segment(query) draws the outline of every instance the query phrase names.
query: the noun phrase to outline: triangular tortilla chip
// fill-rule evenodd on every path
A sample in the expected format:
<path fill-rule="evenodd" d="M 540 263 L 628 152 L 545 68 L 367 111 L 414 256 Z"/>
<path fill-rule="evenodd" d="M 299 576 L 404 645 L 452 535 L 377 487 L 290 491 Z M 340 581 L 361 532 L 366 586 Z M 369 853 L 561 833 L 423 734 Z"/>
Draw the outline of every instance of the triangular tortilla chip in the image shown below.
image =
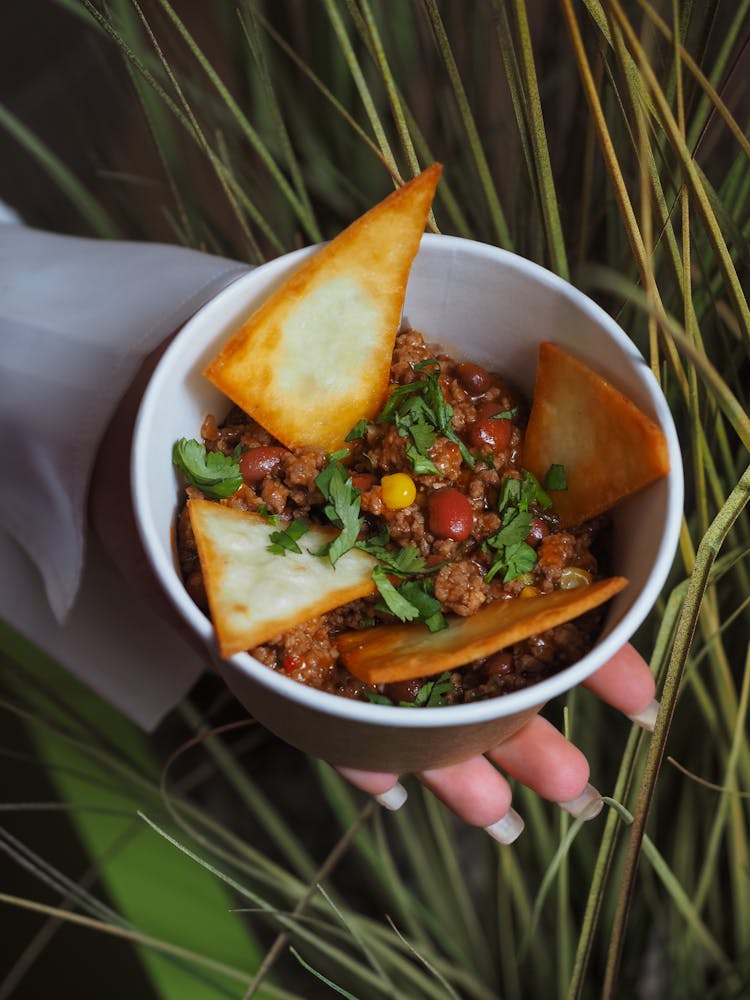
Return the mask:
<path fill-rule="evenodd" d="M 368 684 L 390 683 L 434 675 L 490 655 L 515 643 L 573 619 L 610 599 L 628 583 L 624 577 L 613 577 L 589 585 L 525 599 L 498 600 L 486 605 L 472 616 L 463 618 L 450 617 L 448 628 L 432 633 L 420 624 L 389 625 L 341 634 L 337 639 L 342 662 L 354 676 Z"/>
<path fill-rule="evenodd" d="M 562 465 L 567 479 L 566 490 L 549 491 L 553 506 L 563 526 L 573 526 L 610 509 L 622 499 L 669 473 L 669 458 L 665 437 L 657 424 L 638 409 L 634 403 L 607 381 L 557 345 L 541 343 L 533 402 L 523 447 L 523 465 L 543 482 L 552 465 Z"/>
<path fill-rule="evenodd" d="M 187 505 L 196 542 L 212 619 L 222 656 L 226 657 L 260 644 L 298 624 L 373 592 L 376 588 L 371 575 L 376 560 L 356 548 L 347 552 L 332 566 L 327 558 L 311 555 L 339 533 L 334 529 L 314 526 L 298 540 L 302 554 L 289 551 L 283 556 L 268 551 L 271 534 L 277 530 L 259 515 L 204 500 L 190 500 Z"/>
<path fill-rule="evenodd" d="M 436 163 L 367 212 L 304 264 L 246 322 L 204 372 L 219 389 L 289 448 L 312 445 L 332 450 L 339 446 L 359 418 L 371 418 L 378 412 L 386 394 L 393 348 L 402 310 L 408 276 L 421 239 L 442 167 Z"/>

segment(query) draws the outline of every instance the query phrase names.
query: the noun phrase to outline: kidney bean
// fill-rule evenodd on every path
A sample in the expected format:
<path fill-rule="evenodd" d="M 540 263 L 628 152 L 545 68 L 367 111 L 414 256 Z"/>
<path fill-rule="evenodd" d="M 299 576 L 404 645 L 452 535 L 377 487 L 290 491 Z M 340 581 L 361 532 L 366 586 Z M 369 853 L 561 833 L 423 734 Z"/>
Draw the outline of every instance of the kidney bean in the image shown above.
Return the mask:
<path fill-rule="evenodd" d="M 512 432 L 512 425 L 509 419 L 499 419 L 494 415 L 503 411 L 502 404 L 489 402 L 482 405 L 479 409 L 476 419 L 471 426 L 469 432 L 469 437 L 471 445 L 481 450 L 499 450 L 508 446 Z"/>
<path fill-rule="evenodd" d="M 239 459 L 240 472 L 246 484 L 253 485 L 259 483 L 271 472 L 277 467 L 283 457 L 288 452 L 284 448 L 272 446 L 251 448 L 242 453 Z"/>
<path fill-rule="evenodd" d="M 477 397 L 486 392 L 492 384 L 492 379 L 489 373 L 483 367 L 471 362 L 460 362 L 456 367 L 458 378 L 461 384 L 472 396 Z"/>
<path fill-rule="evenodd" d="M 414 702 L 423 683 L 421 679 L 412 679 L 410 680 L 388 683 L 383 685 L 383 693 L 395 703 L 404 702 Z"/>
<path fill-rule="evenodd" d="M 510 673 L 513 668 L 513 659 L 512 654 L 506 651 L 500 651 L 490 656 L 481 667 L 482 673 L 486 678 Z"/>
<path fill-rule="evenodd" d="M 377 481 L 377 476 L 371 473 L 354 473 L 352 476 L 352 483 L 355 488 L 361 492 L 368 492 Z"/>
<path fill-rule="evenodd" d="M 462 541 L 469 537 L 473 523 L 473 512 L 469 501 L 465 495 L 456 489 L 449 487 L 433 491 L 428 498 L 428 522 L 430 531 L 438 537 L 449 538 L 458 541 Z"/>
<path fill-rule="evenodd" d="M 540 518 L 535 517 L 531 521 L 528 534 L 525 540 L 528 545 L 535 547 L 549 534 L 549 529 L 546 523 Z"/>

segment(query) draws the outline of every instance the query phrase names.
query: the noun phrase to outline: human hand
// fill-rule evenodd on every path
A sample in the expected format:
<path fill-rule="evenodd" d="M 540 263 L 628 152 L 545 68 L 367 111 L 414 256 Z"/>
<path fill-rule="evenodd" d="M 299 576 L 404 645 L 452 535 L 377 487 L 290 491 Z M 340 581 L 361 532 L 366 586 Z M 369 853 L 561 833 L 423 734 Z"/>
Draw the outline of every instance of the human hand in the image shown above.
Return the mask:
<path fill-rule="evenodd" d="M 586 757 L 547 720 L 537 714 L 515 734 L 485 754 L 451 766 L 419 773 L 418 779 L 466 823 L 482 827 L 499 843 L 510 844 L 524 831 L 524 821 L 511 806 L 511 787 L 502 770 L 544 798 L 557 803 L 574 817 L 594 818 L 602 810 L 601 794 L 589 783 L 590 769 Z M 584 687 L 646 729 L 653 730 L 658 708 L 653 677 L 646 663 L 631 645 L 627 645 L 583 683 Z M 352 784 L 375 797 L 385 808 L 398 809 L 406 799 L 406 792 L 396 774 L 339 768 L 340 773 Z"/>
<path fill-rule="evenodd" d="M 544 718 L 536 715 L 517 733 L 486 754 L 455 765 L 420 773 L 417 777 L 464 822 L 483 827 L 500 843 L 511 843 L 523 831 L 523 820 L 511 807 L 511 788 L 502 770 L 544 798 L 556 802 L 573 815 L 593 818 L 601 810 L 601 796 L 589 782 L 589 765 L 584 755 Z M 101 444 L 91 484 L 89 509 L 92 526 L 118 569 L 142 598 L 209 661 L 212 657 L 198 637 L 186 625 L 162 591 L 141 544 L 133 512 L 127 474 L 132 431 L 140 400 L 154 367 L 167 344 L 147 358 L 113 418 Z M 627 645 L 583 684 L 590 691 L 646 728 L 652 728 L 658 706 L 654 700 L 654 682 L 648 666 L 631 646 Z M 370 772 L 341 768 L 337 769 L 353 785 L 374 796 L 388 809 L 398 808 L 407 797 L 396 773 Z"/>

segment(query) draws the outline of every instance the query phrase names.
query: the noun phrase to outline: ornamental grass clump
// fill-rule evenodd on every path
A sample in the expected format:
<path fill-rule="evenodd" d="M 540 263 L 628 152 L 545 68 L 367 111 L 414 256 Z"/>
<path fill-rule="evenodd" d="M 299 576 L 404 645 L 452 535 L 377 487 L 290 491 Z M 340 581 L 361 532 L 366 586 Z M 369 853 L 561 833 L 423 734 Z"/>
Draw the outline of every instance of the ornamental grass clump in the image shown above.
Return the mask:
<path fill-rule="evenodd" d="M 750 689 L 750 527 L 745 509 L 750 495 L 750 315 L 746 295 L 750 259 L 749 4 L 591 0 L 557 3 L 340 0 L 192 4 L 184 0 L 58 0 L 30 37 L 55 31 L 88 60 L 88 92 L 106 103 L 107 115 L 79 98 L 73 78 L 56 80 L 53 116 L 77 121 L 73 147 L 47 122 L 31 122 L 21 102 L 0 104 L 7 172 L 36 164 L 38 184 L 2 191 L 31 224 L 81 234 L 171 242 L 256 263 L 334 235 L 362 211 L 433 161 L 445 165 L 428 228 L 502 246 L 545 265 L 601 302 L 640 347 L 669 402 L 684 450 L 687 497 L 678 558 L 659 602 L 635 640 L 653 670 L 662 707 L 652 736 L 577 689 L 546 714 L 585 750 L 608 808 L 588 825 L 518 787 L 527 833 L 510 849 L 459 823 L 415 782 L 401 811 L 386 814 L 324 765 L 283 746 L 253 723 L 210 677 L 150 737 L 138 732 L 9 628 L 0 629 L 4 878 L 0 891 L 5 939 L 0 998 L 42 995 L 63 969 L 84 976 L 93 993 L 144 997 L 415 998 L 741 997 L 750 991 L 750 746 L 746 719 Z"/>

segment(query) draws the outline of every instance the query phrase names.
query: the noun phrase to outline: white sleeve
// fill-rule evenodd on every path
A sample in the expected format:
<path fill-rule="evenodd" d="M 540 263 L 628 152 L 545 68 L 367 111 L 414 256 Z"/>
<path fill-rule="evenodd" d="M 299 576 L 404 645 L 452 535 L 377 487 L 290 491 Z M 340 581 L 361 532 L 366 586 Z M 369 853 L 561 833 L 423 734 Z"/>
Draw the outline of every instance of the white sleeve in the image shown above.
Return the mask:
<path fill-rule="evenodd" d="M 52 611 L 60 621 L 69 613 L 79 586 L 83 563 L 86 496 L 97 447 L 118 403 L 146 355 L 216 293 L 248 269 L 245 265 L 178 247 L 66 237 L 8 224 L 0 226 L 0 438 L 4 442 L 6 457 L 0 501 L 0 522 L 41 570 Z"/>
<path fill-rule="evenodd" d="M 197 657 L 186 656 L 182 678 L 146 705 L 146 690 L 137 705 L 132 701 L 133 676 L 96 678 L 96 661 L 108 663 L 101 642 L 109 642 L 113 653 L 133 635 L 133 614 L 140 614 L 135 597 L 116 621 L 112 606 L 104 630 L 97 602 L 106 568 L 96 552 L 88 552 L 87 585 L 81 590 L 86 552 L 86 498 L 97 448 L 117 405 L 146 356 L 220 290 L 247 271 L 246 265 L 182 248 L 157 244 L 93 240 L 50 234 L 11 223 L 0 224 L 0 439 L 3 443 L 4 464 L 0 494 L 0 616 L 41 645 L 144 725 L 153 725 L 197 676 Z M 143 670 L 165 670 L 165 653 L 154 648 Z M 80 603 L 101 619 L 97 632 L 85 631 L 86 608 L 74 605 L 80 590 Z M 129 601 L 114 573 L 108 584 L 112 602 Z M 169 644 L 168 634 L 149 621 L 142 636 Z M 171 656 L 176 662 L 186 655 L 187 646 L 175 637 Z M 129 658 L 146 655 L 141 642 Z M 45 594 L 48 607 L 38 607 Z"/>

